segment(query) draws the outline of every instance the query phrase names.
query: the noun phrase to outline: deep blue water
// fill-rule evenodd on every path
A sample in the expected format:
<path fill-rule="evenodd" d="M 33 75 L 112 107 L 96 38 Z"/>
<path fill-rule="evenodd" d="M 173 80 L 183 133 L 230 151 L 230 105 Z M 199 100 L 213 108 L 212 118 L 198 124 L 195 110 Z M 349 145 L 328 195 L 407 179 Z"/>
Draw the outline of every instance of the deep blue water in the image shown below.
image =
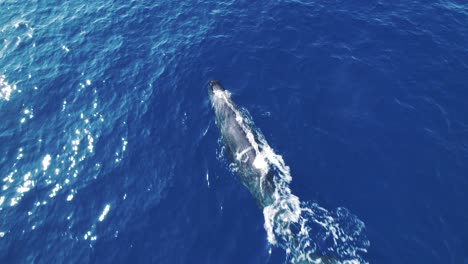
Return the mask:
<path fill-rule="evenodd" d="M 207 91 L 207 80 L 219 79 L 231 93 L 234 101 L 247 109 L 268 142 L 291 169 L 291 191 L 303 201 L 315 202 L 331 211 L 343 206 L 363 222 L 370 245 L 362 259 L 371 263 L 468 263 L 468 4 L 462 1 L 283 1 L 265 3 L 246 1 L 93 1 L 89 2 L 7 1 L 0 2 L 0 227 L 0 263 L 284 263 L 286 251 L 267 242 L 263 212 L 232 170 L 220 143 Z"/>

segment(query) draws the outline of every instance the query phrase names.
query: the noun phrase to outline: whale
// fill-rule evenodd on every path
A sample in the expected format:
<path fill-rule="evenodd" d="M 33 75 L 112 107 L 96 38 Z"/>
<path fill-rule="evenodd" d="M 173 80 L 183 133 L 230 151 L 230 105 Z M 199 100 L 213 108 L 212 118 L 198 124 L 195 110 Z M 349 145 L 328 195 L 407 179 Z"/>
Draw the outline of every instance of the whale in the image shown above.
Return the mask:
<path fill-rule="evenodd" d="M 262 144 L 259 133 L 253 126 L 245 111 L 237 106 L 231 98 L 231 94 L 224 88 L 220 81 L 212 79 L 209 83 L 209 96 L 215 115 L 215 122 L 219 129 L 223 146 L 228 157 L 231 161 L 242 183 L 250 192 L 254 197 L 260 207 L 267 211 L 276 205 L 283 199 L 277 190 L 281 187 L 279 182 L 275 181 L 275 173 L 277 173 L 265 155 L 265 144 Z M 337 264 L 342 262 L 332 256 L 327 256 L 313 252 L 308 252 L 306 258 L 297 258 L 291 262 L 304 264 L 309 263 Z M 296 246 L 301 243 L 296 237 L 289 235 L 287 239 L 291 245 Z M 291 224 L 287 222 L 279 223 L 283 228 L 287 228 Z M 279 215 L 285 214 L 288 210 L 283 209 L 279 211 Z"/>
<path fill-rule="evenodd" d="M 258 204 L 263 208 L 273 203 L 275 191 L 274 171 L 269 165 L 262 154 L 261 144 L 259 144 L 257 136 L 254 132 L 247 119 L 238 106 L 232 100 L 229 93 L 223 86 L 220 81 L 212 80 L 209 83 L 209 95 L 211 103 L 215 113 L 215 122 L 219 129 L 224 147 L 228 157 L 234 166 L 234 169 L 239 176 L 241 181 L 255 198 Z"/>

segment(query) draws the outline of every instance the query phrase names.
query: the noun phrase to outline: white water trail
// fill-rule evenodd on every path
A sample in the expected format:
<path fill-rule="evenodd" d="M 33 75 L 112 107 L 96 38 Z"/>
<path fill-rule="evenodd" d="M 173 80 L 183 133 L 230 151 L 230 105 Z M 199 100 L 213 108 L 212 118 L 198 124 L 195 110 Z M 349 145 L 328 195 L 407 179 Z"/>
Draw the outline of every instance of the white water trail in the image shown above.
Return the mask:
<path fill-rule="evenodd" d="M 366 263 L 359 254 L 367 251 L 369 242 L 363 233 L 365 224 L 345 208 L 339 208 L 334 212 L 330 212 L 316 203 L 302 202 L 296 195 L 292 194 L 289 184 L 292 179 L 289 168 L 285 163 L 282 157 L 274 152 L 258 129 L 252 128 L 261 150 L 261 154 L 267 161 L 270 167 L 276 171 L 274 180 L 276 186 L 273 204 L 264 208 L 265 227 L 269 243 L 283 247 L 286 251 L 290 263 Z"/>

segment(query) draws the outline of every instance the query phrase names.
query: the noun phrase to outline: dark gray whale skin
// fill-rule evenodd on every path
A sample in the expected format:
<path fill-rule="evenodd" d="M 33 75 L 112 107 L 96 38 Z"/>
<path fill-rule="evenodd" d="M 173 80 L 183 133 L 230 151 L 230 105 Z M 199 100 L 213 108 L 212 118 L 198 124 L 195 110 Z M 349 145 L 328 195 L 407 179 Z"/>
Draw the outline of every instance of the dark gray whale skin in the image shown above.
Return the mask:
<path fill-rule="evenodd" d="M 223 96 L 215 95 L 216 91 L 224 93 L 225 89 L 219 81 L 213 80 L 209 82 L 209 92 L 210 98 L 215 114 L 216 123 L 220 131 L 221 137 L 227 154 L 230 160 L 234 163 L 241 181 L 249 190 L 255 198 L 257 202 L 261 207 L 265 207 L 269 205 L 273 202 L 273 196 L 275 189 L 275 185 L 273 179 L 274 172 L 269 165 L 267 170 L 262 170 L 254 166 L 254 162 L 258 155 L 253 145 L 247 136 L 245 129 L 246 128 L 252 131 L 244 121 L 244 129 L 236 118 L 240 113 L 239 109 L 233 101 L 227 96 Z"/>

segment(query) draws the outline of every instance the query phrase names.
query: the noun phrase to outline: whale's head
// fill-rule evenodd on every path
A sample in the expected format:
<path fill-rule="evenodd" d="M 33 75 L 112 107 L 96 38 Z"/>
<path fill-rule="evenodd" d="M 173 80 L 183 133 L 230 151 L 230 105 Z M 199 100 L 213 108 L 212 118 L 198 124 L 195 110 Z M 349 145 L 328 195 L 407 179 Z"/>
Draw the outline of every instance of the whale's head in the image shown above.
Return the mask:
<path fill-rule="evenodd" d="M 225 90 L 220 81 L 216 80 L 210 80 L 208 84 L 209 84 L 208 91 L 210 99 L 211 102 L 213 106 L 218 105 L 224 101 L 225 100 L 219 100 L 222 98 L 219 96 L 215 96 L 215 94 L 221 95 L 220 94 L 220 92 L 224 92 Z"/>
<path fill-rule="evenodd" d="M 208 88 L 208 92 L 211 105 L 214 109 L 216 120 L 227 120 L 227 117 L 233 115 L 233 111 L 229 109 L 231 109 L 234 104 L 230 99 L 230 95 L 226 89 L 223 86 L 220 81 L 214 80 L 210 80 L 208 83 L 209 87 Z M 224 124 L 224 121 L 219 121 L 218 124 Z"/>
<path fill-rule="evenodd" d="M 210 94 L 213 93 L 218 90 L 219 91 L 223 91 L 225 90 L 221 83 L 219 82 L 221 81 L 215 80 L 210 80 L 209 83 L 209 90 Z"/>

